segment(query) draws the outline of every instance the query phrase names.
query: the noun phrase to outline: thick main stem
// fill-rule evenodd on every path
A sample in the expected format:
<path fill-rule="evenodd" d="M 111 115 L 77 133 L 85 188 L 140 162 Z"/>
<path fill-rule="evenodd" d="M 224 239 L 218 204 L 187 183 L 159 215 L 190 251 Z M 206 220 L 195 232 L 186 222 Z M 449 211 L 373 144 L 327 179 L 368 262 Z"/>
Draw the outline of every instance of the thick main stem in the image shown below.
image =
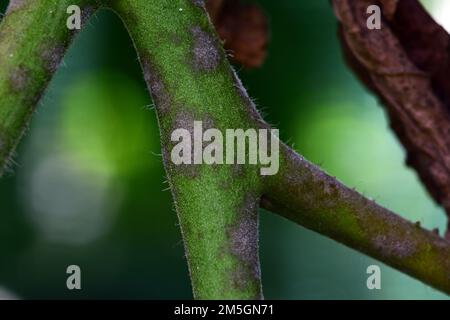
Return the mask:
<path fill-rule="evenodd" d="M 163 0 L 139 2 L 128 0 L 115 1 L 113 8 L 122 18 L 135 44 L 149 89 L 156 104 L 161 136 L 163 160 L 174 199 L 182 233 L 195 297 L 202 299 L 262 299 L 261 280 L 258 252 L 258 208 L 261 185 L 257 167 L 242 165 L 214 165 L 196 164 L 175 166 L 171 160 L 170 153 L 175 143 L 171 142 L 171 134 L 177 129 L 187 129 L 194 142 L 194 121 L 202 121 L 204 130 L 215 127 L 223 132 L 228 128 L 244 128 L 260 126 L 248 111 L 249 99 L 241 88 L 204 9 L 202 1 L 181 1 Z"/>

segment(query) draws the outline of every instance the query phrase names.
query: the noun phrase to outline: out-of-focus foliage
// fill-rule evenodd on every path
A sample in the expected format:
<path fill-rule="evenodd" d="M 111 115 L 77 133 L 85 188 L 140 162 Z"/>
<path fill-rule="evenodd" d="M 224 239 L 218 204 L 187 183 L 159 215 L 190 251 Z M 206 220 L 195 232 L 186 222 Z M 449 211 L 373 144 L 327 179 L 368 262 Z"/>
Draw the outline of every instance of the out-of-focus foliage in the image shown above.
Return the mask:
<path fill-rule="evenodd" d="M 191 298 L 191 294 L 187 269 L 176 218 L 161 162 L 157 124 L 154 114 L 147 109 L 151 104 L 132 45 L 119 20 L 110 12 L 101 12 L 91 20 L 89 27 L 79 36 L 41 103 L 25 139 L 18 149 L 14 171 L 0 181 L 0 294 L 27 298 Z M 405 167 L 403 150 L 389 129 L 381 107 L 361 86 L 343 63 L 336 34 L 336 22 L 328 1 L 276 1 L 262 0 L 261 4 L 269 16 L 271 27 L 271 41 L 266 62 L 262 69 L 240 72 L 243 81 L 269 121 L 281 129 L 282 138 L 295 146 L 297 150 L 335 176 L 386 206 L 430 228 L 445 226 L 444 213 L 432 202 L 413 171 Z M 445 298 L 445 296 L 375 261 L 269 213 L 262 212 L 261 253 L 264 289 L 266 298 L 312 299 L 317 298 L 368 299 L 391 298 Z M 82 268 L 82 292 L 67 291 L 65 269 L 73 263 Z M 382 269 L 382 291 L 369 291 L 366 287 L 366 267 L 378 263 Z M 441 13 L 450 7 L 447 1 L 426 1 L 429 8 Z"/>
<path fill-rule="evenodd" d="M 103 74 L 97 73 L 82 75 L 71 84 L 67 90 L 65 98 L 61 107 L 64 111 L 61 118 L 60 126 L 61 132 L 59 136 L 61 145 L 79 161 L 79 165 L 97 171 L 104 170 L 119 174 L 126 174 L 139 173 L 144 167 L 149 165 L 148 156 L 149 150 L 157 150 L 159 146 L 159 139 L 149 128 L 147 124 L 151 115 L 140 111 L 144 111 L 147 100 L 145 93 L 135 81 L 129 79 L 123 75 L 109 72 Z M 80 124 L 83 124 L 83 130 L 80 130 Z M 88 108 L 85 101 L 89 101 Z M 135 109 L 130 112 L 131 107 Z"/>

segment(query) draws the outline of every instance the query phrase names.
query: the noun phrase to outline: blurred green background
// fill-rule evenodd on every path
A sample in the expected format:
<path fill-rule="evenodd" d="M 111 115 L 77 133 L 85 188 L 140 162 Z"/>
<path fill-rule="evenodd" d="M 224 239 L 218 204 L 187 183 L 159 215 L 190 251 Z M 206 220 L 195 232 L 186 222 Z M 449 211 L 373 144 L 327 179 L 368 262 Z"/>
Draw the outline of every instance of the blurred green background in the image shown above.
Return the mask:
<path fill-rule="evenodd" d="M 180 233 L 161 163 L 157 123 L 132 44 L 119 19 L 112 12 L 100 11 L 74 43 L 36 112 L 28 133 L 18 149 L 14 168 L 0 182 L 0 297 L 39 298 L 70 298 L 179 299 L 192 297 Z M 404 165 L 405 152 L 389 128 L 385 114 L 374 98 L 364 90 L 344 64 L 336 34 L 336 23 L 329 1 L 260 0 L 262 6 L 270 18 L 271 40 L 268 59 L 263 68 L 251 71 L 239 70 L 244 83 L 270 122 L 280 128 L 282 137 L 309 159 L 346 183 L 391 209 L 429 228 L 439 227 L 442 233 L 446 222 L 443 211 L 434 204 L 413 171 Z M 261 211 L 261 259 L 265 297 L 271 299 L 446 299 L 444 295 L 374 260 L 269 213 Z M 441 23 L 450 22 L 450 0 L 423 1 Z M 66 267 L 72 264 L 80 265 L 82 272 L 82 291 L 69 291 L 66 287 Z M 382 272 L 382 290 L 369 291 L 366 286 L 366 268 L 372 264 L 380 265 Z M 2 13 L 8 1 L 1 0 Z"/>

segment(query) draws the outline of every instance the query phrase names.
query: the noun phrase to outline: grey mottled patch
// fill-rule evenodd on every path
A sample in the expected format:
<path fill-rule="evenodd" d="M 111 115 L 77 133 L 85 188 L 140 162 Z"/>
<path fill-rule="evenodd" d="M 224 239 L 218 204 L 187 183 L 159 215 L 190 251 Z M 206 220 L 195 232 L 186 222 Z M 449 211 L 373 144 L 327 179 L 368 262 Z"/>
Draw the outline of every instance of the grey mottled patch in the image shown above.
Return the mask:
<path fill-rule="evenodd" d="M 202 126 L 203 132 L 207 130 L 215 127 L 215 122 L 212 116 L 208 114 L 201 116 L 196 116 L 193 112 L 189 112 L 185 110 L 188 108 L 181 108 L 176 114 L 175 121 L 174 121 L 172 130 L 182 128 L 187 130 L 191 133 L 191 137 L 193 140 L 194 121 L 202 121 Z"/>
<path fill-rule="evenodd" d="M 178 112 L 177 112 L 173 126 L 173 130 L 180 129 L 180 128 L 188 130 L 191 134 L 191 138 L 193 138 L 194 125 L 194 121 L 199 120 L 201 119 L 195 119 L 194 115 L 191 113 L 183 110 Z"/>
<path fill-rule="evenodd" d="M 177 129 L 183 129 L 187 130 L 190 134 L 192 146 L 190 157 L 193 162 L 194 160 L 194 121 L 202 121 L 202 138 L 204 131 L 214 127 L 214 121 L 213 117 L 207 114 L 202 117 L 196 117 L 193 112 L 186 111 L 187 107 L 182 107 L 176 114 L 175 118 L 169 129 L 166 133 L 166 135 L 168 138 L 167 145 L 171 146 L 170 153 L 174 146 L 180 142 L 176 142 L 170 141 L 170 134 Z M 186 164 L 174 165 L 169 157 L 168 161 L 170 161 L 170 165 L 177 173 L 192 178 L 197 178 L 200 174 L 201 164 Z M 205 146 L 203 139 L 199 142 L 202 144 L 202 153 Z"/>
<path fill-rule="evenodd" d="M 420 240 L 418 240 L 415 228 L 411 228 L 414 224 L 411 223 L 400 217 L 390 214 L 388 214 L 378 207 L 373 207 L 373 202 L 371 201 L 365 204 L 373 208 L 370 210 L 376 210 L 376 214 L 383 224 L 373 222 L 369 219 L 361 212 L 357 212 L 356 216 L 359 221 L 360 226 L 371 239 L 372 246 L 377 250 L 386 258 L 407 258 L 417 253 L 420 248 Z M 349 197 L 347 201 L 350 203 L 355 203 L 359 199 L 353 199 Z M 383 227 L 385 223 L 387 227 Z"/>
<path fill-rule="evenodd" d="M 203 131 L 207 131 L 206 130 L 215 128 L 215 122 L 213 118 L 210 114 L 206 114 L 202 121 L 203 123 Z"/>
<path fill-rule="evenodd" d="M 231 251 L 238 259 L 241 263 L 236 272 L 233 281 L 237 287 L 242 288 L 248 285 L 249 276 L 258 281 L 259 281 L 261 275 L 259 261 L 259 249 L 258 242 L 259 236 L 258 231 L 259 227 L 258 206 L 259 201 L 257 196 L 249 192 L 245 197 L 243 202 L 239 210 L 238 222 L 229 229 L 229 233 L 231 244 Z"/>
<path fill-rule="evenodd" d="M 417 243 L 412 240 L 407 240 L 409 237 L 401 238 L 394 235 L 382 235 L 380 234 L 374 238 L 373 243 L 376 248 L 382 250 L 383 254 L 389 257 L 405 258 L 411 256 L 416 252 L 417 248 Z"/>
<path fill-rule="evenodd" d="M 162 158 L 164 166 L 167 168 L 171 165 L 170 152 L 164 144 L 161 149 L 162 154 Z"/>
<path fill-rule="evenodd" d="M 219 43 L 214 39 L 212 35 L 197 26 L 192 28 L 192 32 L 194 39 L 194 46 L 193 50 L 194 60 L 194 67 L 199 71 L 205 71 L 207 72 L 215 70 L 219 64 L 221 59 L 221 55 L 219 49 Z"/>
<path fill-rule="evenodd" d="M 205 3 L 205 1 L 203 0 L 191 0 L 193 4 L 199 7 L 204 7 Z"/>
<path fill-rule="evenodd" d="M 12 13 L 12 12 L 21 8 L 26 4 L 31 1 L 36 1 L 34 0 L 11 0 L 6 11 L 7 14 Z"/>
<path fill-rule="evenodd" d="M 17 67 L 10 75 L 10 79 L 11 89 L 17 92 L 25 90 L 30 80 L 29 75 L 27 69 L 26 69 L 22 67 Z"/>
<path fill-rule="evenodd" d="M 97 10 L 97 7 L 91 6 L 87 6 L 83 8 L 82 7 L 81 14 L 81 25 L 84 26 L 85 26 L 87 22 L 95 11 Z"/>
<path fill-rule="evenodd" d="M 190 157 L 193 162 L 194 156 L 193 151 L 194 137 L 194 120 L 196 120 L 192 114 L 186 111 L 181 111 L 177 113 L 171 131 L 169 132 L 169 136 L 175 129 L 184 129 L 190 133 L 192 146 Z M 171 161 L 171 165 L 176 169 L 177 173 L 191 178 L 195 178 L 199 176 L 200 172 L 200 165 L 190 164 L 186 164 L 174 165 Z M 178 142 L 172 142 L 171 140 L 170 144 L 172 149 Z"/>
<path fill-rule="evenodd" d="M 63 45 L 58 45 L 51 47 L 44 50 L 42 54 L 42 58 L 43 58 L 46 64 L 45 66 L 48 71 L 52 73 L 54 73 L 58 68 L 62 60 L 65 53 L 66 49 Z"/>
<path fill-rule="evenodd" d="M 169 94 L 162 78 L 156 67 L 154 67 L 149 58 L 143 56 L 141 59 L 144 74 L 144 78 L 147 84 L 148 88 L 151 93 L 154 102 L 158 111 L 163 115 L 169 112 L 172 102 Z"/>

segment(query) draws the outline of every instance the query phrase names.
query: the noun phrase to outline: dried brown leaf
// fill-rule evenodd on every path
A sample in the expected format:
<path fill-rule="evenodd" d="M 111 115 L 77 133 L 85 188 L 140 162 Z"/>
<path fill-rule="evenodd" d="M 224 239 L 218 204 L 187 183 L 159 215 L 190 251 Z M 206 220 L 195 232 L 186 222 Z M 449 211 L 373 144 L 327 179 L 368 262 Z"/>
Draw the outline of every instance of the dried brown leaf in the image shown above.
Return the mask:
<path fill-rule="evenodd" d="M 384 18 L 381 30 L 369 30 L 366 26 L 366 10 L 368 6 L 374 4 L 374 0 L 333 0 L 336 14 L 341 24 L 340 33 L 346 58 L 352 68 L 362 81 L 378 96 L 385 106 L 389 115 L 392 127 L 407 150 L 407 163 L 415 169 L 435 200 L 443 206 L 450 216 L 450 109 L 448 104 L 450 95 L 449 72 L 449 36 L 428 14 L 417 0 L 387 0 L 376 2 L 383 7 Z"/>
<path fill-rule="evenodd" d="M 220 36 L 224 42 L 225 49 L 229 51 L 233 59 L 248 68 L 253 68 L 260 67 L 264 62 L 267 55 L 267 47 L 269 39 L 269 31 L 267 18 L 260 7 L 254 3 L 250 4 L 239 0 L 208 0 L 206 6 L 212 20 L 213 21 Z"/>

